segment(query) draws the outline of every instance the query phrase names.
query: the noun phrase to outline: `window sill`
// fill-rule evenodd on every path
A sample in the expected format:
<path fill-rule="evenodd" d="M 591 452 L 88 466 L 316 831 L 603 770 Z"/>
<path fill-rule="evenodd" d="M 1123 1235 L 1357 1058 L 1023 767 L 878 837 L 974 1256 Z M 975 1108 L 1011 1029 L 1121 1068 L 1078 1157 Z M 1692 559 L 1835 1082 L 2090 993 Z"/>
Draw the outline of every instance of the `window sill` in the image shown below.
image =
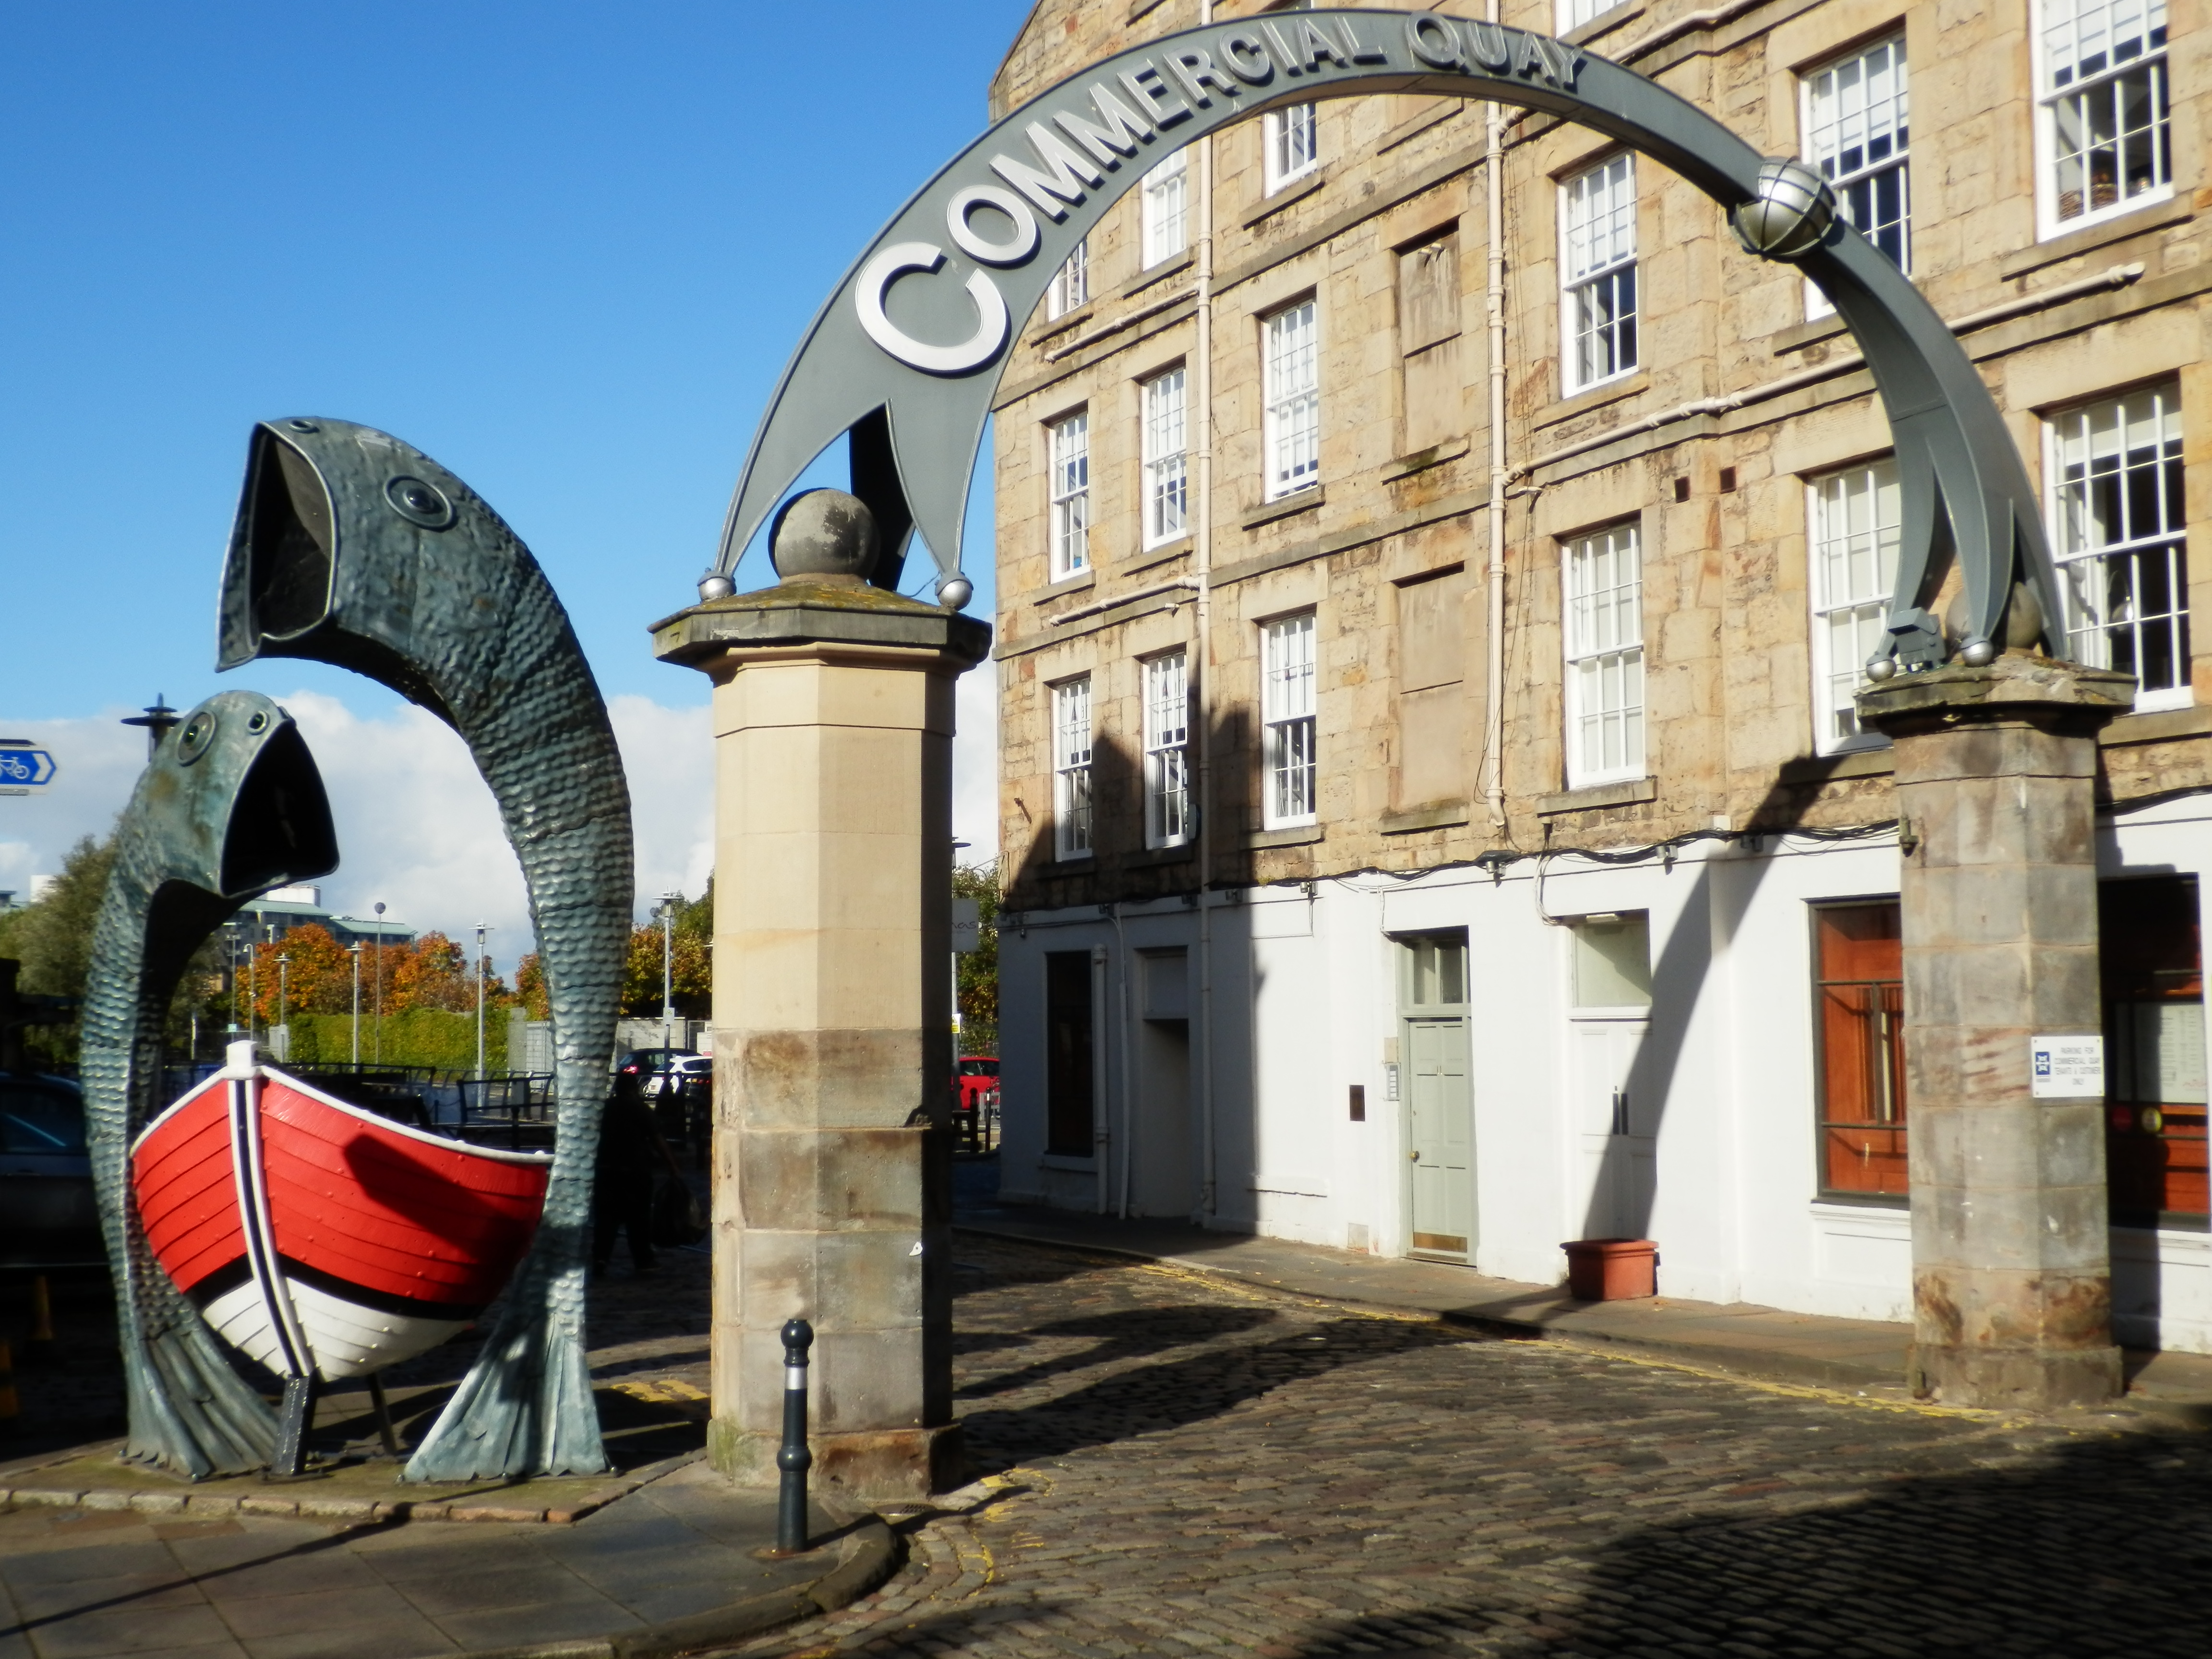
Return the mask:
<path fill-rule="evenodd" d="M 1384 814 L 1378 822 L 1379 833 L 1385 835 L 1401 835 L 1466 824 L 1469 820 L 1469 810 L 1465 801 L 1449 801 Z"/>
<path fill-rule="evenodd" d="M 2084 225 L 2076 229 L 2058 232 L 2002 260 L 1998 270 L 1999 280 L 2009 281 L 2035 270 L 2140 234 L 2191 220 L 2196 216 L 2188 198 L 2176 194 L 2153 204 Z"/>
<path fill-rule="evenodd" d="M 1909 1195 L 1822 1191 L 1816 1196 L 1812 1207 L 1814 1217 L 1820 1219 L 1847 1219 L 1856 1212 L 1870 1211 L 1887 1215 L 1910 1211 Z"/>
<path fill-rule="evenodd" d="M 1187 840 L 1170 845 L 1150 848 L 1127 855 L 1123 860 L 1124 867 L 1145 867 L 1189 860 L 1195 854 L 1194 841 Z"/>
<path fill-rule="evenodd" d="M 1111 297 L 1119 300 L 1130 298 L 1160 283 L 1191 269 L 1194 263 L 1194 252 L 1187 249 L 1146 269 L 1119 288 Z"/>
<path fill-rule="evenodd" d="M 1272 522 L 1318 507 L 1326 500 L 1324 485 L 1316 484 L 1306 489 L 1271 501 L 1246 514 L 1241 521 L 1241 527 L 1247 531 L 1255 530 Z"/>
<path fill-rule="evenodd" d="M 1185 556 L 1194 549 L 1194 538 L 1187 533 L 1172 540 L 1136 550 L 1121 568 L 1126 571 L 1133 573 Z"/>
<path fill-rule="evenodd" d="M 1038 1168 L 1083 1173 L 1095 1173 L 1098 1165 L 1095 1156 L 1079 1156 L 1047 1152 L 1039 1157 Z"/>
<path fill-rule="evenodd" d="M 1649 389 L 1649 373 L 1640 368 L 1580 392 L 1564 395 L 1535 425 L 1540 429 L 1559 424 L 1595 410 L 1635 396 Z"/>
<path fill-rule="evenodd" d="M 1250 851 L 1319 843 L 1323 841 L 1325 833 L 1322 826 L 1316 823 L 1249 832 L 1245 838 L 1245 847 Z"/>
<path fill-rule="evenodd" d="M 1786 785 L 1819 784 L 1848 779 L 1892 775 L 1895 769 L 1893 748 L 1886 744 L 1814 757 L 1802 757 L 1783 763 L 1778 772 L 1778 781 Z"/>
<path fill-rule="evenodd" d="M 1843 335 L 1846 327 L 1839 314 L 1832 313 L 1777 331 L 1773 337 L 1772 355 L 1780 356 Z"/>
<path fill-rule="evenodd" d="M 1385 465 L 1381 475 L 1384 483 L 1397 482 L 1465 455 L 1470 447 L 1468 438 L 1461 437 L 1444 441 L 1425 449 L 1399 458 Z"/>
<path fill-rule="evenodd" d="M 1096 566 L 1091 566 L 1075 574 L 1060 579 L 1038 590 L 1031 598 L 1030 604 L 1041 606 L 1062 597 L 1085 591 L 1095 586 L 1097 580 Z"/>
<path fill-rule="evenodd" d="M 1321 190 L 1327 181 L 1327 170 L 1323 167 L 1279 186 L 1273 193 L 1265 197 L 1260 204 L 1242 220 L 1242 228 L 1251 229 L 1278 213 Z"/>
<path fill-rule="evenodd" d="M 2212 708 L 2186 705 L 2170 708 L 2146 710 L 2121 716 L 2105 726 L 2098 736 L 2100 746 L 2120 746 L 2212 732 Z"/>
<path fill-rule="evenodd" d="M 1048 867 L 1048 873 L 1064 874 L 1078 874 L 1089 872 L 1097 867 L 1097 859 L 1095 851 L 1054 857 Z"/>
<path fill-rule="evenodd" d="M 1539 798 L 1535 806 L 1539 816 L 1545 816 L 1614 807 L 1655 800 L 1657 793 L 1656 776 L 1647 776 L 1586 786 Z"/>

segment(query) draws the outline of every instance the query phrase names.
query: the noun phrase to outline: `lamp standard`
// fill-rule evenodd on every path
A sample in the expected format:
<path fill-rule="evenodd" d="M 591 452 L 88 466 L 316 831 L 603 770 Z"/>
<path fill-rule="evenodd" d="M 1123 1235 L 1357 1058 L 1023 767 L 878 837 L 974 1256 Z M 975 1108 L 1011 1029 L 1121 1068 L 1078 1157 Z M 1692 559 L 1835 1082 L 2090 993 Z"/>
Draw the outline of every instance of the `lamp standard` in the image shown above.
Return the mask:
<path fill-rule="evenodd" d="M 362 944 L 357 939 L 350 946 L 352 983 L 351 1037 L 351 1063 L 357 1071 L 359 1065 L 361 996 L 360 975 Z"/>
<path fill-rule="evenodd" d="M 663 1000 L 664 1049 L 673 1049 L 672 1026 L 675 1018 L 672 999 L 672 926 L 677 907 L 684 896 L 678 891 L 663 894 L 660 908 L 664 940 L 664 995 Z"/>
<path fill-rule="evenodd" d="M 486 1074 L 484 1006 L 486 957 L 485 953 L 486 933 L 493 930 L 480 921 L 476 927 L 476 1036 L 477 1042 L 476 1076 L 481 1081 Z"/>
<path fill-rule="evenodd" d="M 283 1030 L 282 1041 L 283 1051 L 280 1058 L 289 1060 L 289 1038 L 288 1012 L 288 991 L 289 955 L 280 954 L 277 958 L 280 976 L 278 1019 L 273 1030 Z"/>
<path fill-rule="evenodd" d="M 382 990 L 381 953 L 384 937 L 382 919 L 386 914 L 386 905 L 380 900 L 372 906 L 377 921 L 376 943 L 374 958 L 374 1030 L 373 1049 L 375 1063 L 380 1064 L 382 1025 Z"/>

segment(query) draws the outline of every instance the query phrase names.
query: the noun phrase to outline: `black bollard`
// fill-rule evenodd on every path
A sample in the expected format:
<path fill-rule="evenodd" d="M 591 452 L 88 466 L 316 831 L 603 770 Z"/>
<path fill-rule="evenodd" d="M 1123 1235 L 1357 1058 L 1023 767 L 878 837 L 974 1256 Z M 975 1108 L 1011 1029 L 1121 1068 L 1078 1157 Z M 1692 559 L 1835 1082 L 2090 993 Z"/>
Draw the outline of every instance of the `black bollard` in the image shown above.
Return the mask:
<path fill-rule="evenodd" d="M 814 1339 L 813 1328 L 805 1319 L 793 1318 L 781 1329 L 786 1364 L 782 1443 L 775 1460 L 781 1474 L 776 1552 L 785 1554 L 801 1553 L 807 1547 L 808 1522 L 807 1472 L 813 1462 L 807 1441 L 808 1417 L 807 1377 L 808 1352 Z"/>

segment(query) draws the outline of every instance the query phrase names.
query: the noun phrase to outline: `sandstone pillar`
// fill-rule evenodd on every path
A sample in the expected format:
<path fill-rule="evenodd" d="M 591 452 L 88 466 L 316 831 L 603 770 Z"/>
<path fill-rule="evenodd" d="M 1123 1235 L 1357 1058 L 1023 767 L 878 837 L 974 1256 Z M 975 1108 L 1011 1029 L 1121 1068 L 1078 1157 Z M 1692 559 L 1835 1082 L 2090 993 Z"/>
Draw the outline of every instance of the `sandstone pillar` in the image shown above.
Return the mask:
<path fill-rule="evenodd" d="M 988 651 L 987 624 L 864 583 L 875 540 L 864 506 L 836 491 L 815 491 L 788 508 L 775 532 L 778 586 L 704 603 L 656 626 L 656 653 L 711 676 L 717 775 L 711 1460 L 740 1481 L 773 1483 L 783 1384 L 779 1327 L 796 1315 L 814 1322 L 812 1423 L 816 1480 L 860 1497 L 918 1498 L 957 1480 L 959 1459 L 951 1401 L 950 1018 L 951 751 L 955 679 Z M 650 781 L 639 780 L 641 810 L 650 811 Z"/>
<path fill-rule="evenodd" d="M 1863 719 L 1895 739 L 1896 794 L 1902 827 L 1901 893 L 1915 1321 L 1911 1380 L 1917 1391 L 1965 1405 L 2039 1407 L 2108 1399 L 2121 1389 L 2119 1355 L 2110 1332 L 2110 1263 L 2101 1094 L 2038 1092 L 2030 1073 L 2033 1039 L 2101 1033 L 2093 808 L 2097 729 L 2132 704 L 2130 677 L 2009 653 L 1983 666 L 1956 665 L 1897 676 L 1860 694 Z"/>

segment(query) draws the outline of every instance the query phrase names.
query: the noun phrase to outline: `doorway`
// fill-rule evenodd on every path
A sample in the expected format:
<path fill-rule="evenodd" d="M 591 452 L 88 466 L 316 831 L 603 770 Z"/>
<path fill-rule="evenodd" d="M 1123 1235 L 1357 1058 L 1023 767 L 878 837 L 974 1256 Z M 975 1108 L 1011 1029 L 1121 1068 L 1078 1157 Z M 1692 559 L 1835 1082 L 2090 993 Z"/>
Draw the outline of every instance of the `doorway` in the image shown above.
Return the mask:
<path fill-rule="evenodd" d="M 1636 1060 L 1649 1031 L 1651 989 L 1649 919 L 1644 912 L 1588 915 L 1571 923 L 1572 939 L 1570 1077 L 1573 1120 L 1587 1183 L 1581 1237 L 1640 1237 L 1648 1230 L 1656 1194 L 1656 1102 L 1636 1085 Z"/>
<path fill-rule="evenodd" d="M 1398 942 L 1402 1083 L 1409 1171 L 1408 1207 L 1411 1253 L 1418 1256 L 1462 1262 L 1472 1261 L 1475 1229 L 1466 933 L 1453 931 L 1401 938 Z"/>
<path fill-rule="evenodd" d="M 1133 1158 L 1129 1213 L 1139 1216 L 1188 1218 L 1199 1208 L 1191 1116 L 1191 1057 L 1188 956 L 1183 949 L 1140 951 L 1139 1019 L 1135 1031 L 1136 1121 L 1129 1156 Z"/>

